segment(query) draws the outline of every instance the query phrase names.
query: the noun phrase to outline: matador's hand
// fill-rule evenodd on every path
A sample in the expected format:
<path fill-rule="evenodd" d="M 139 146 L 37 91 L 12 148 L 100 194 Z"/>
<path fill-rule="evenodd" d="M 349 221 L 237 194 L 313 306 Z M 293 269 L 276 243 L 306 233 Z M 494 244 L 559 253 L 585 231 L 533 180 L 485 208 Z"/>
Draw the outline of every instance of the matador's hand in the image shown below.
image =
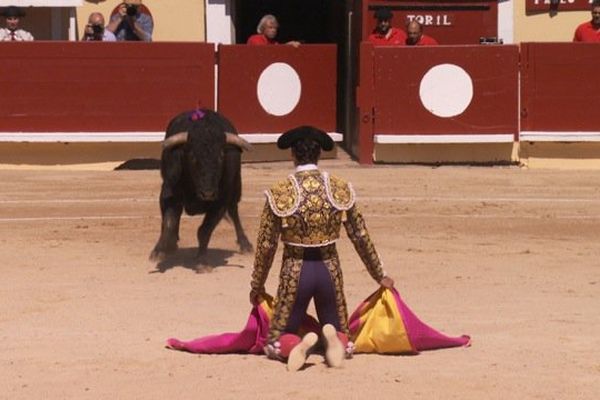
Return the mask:
<path fill-rule="evenodd" d="M 394 280 L 391 278 L 387 276 L 386 276 L 380 281 L 380 285 L 388 289 L 390 289 L 394 287 Z"/>
<path fill-rule="evenodd" d="M 260 292 L 253 289 L 250 292 L 249 297 L 250 303 L 254 306 L 256 306 L 260 304 L 261 299 Z"/>

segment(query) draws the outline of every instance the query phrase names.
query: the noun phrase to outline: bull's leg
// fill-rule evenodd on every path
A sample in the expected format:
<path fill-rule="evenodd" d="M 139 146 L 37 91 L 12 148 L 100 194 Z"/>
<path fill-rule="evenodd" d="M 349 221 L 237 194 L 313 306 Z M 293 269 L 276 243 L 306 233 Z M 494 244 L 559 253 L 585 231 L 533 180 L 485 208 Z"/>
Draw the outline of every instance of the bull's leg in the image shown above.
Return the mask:
<path fill-rule="evenodd" d="M 179 227 L 181 215 L 183 210 L 183 206 L 180 201 L 174 200 L 173 198 L 167 199 L 163 199 L 161 195 L 160 203 L 162 218 L 161 229 L 161 233 L 158 241 L 150 255 L 150 260 L 157 261 L 164 259 L 168 253 L 172 253 L 178 248 L 177 244 L 179 237 Z"/>
<path fill-rule="evenodd" d="M 237 242 L 240 247 L 240 251 L 243 253 L 253 252 L 253 248 L 244 231 L 241 223 L 238 211 L 238 207 L 237 203 L 233 203 L 235 204 L 229 206 L 228 213 L 231 218 L 235 228 L 236 234 Z"/>
<path fill-rule="evenodd" d="M 198 243 L 198 252 L 197 254 L 198 258 L 203 257 L 206 253 L 211 236 L 213 232 L 217 225 L 223 217 L 225 213 L 225 207 L 219 207 L 210 210 L 207 212 L 201 225 L 198 229 L 197 233 Z"/>

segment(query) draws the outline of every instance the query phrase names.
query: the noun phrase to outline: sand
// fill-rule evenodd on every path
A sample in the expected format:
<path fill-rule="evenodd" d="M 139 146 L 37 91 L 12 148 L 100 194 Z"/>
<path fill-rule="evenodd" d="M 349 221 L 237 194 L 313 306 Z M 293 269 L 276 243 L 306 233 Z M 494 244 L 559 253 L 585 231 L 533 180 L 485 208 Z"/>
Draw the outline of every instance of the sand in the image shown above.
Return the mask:
<path fill-rule="evenodd" d="M 357 355 L 340 369 L 328 369 L 319 355 L 311 355 L 307 369 L 289 374 L 283 364 L 255 355 L 196 355 L 164 349 L 164 340 L 172 335 L 183 339 L 241 329 L 249 312 L 248 294 L 253 255 L 238 253 L 232 225 L 224 221 L 217 228 L 210 245 L 209 266 L 198 268 L 194 262 L 195 232 L 200 220 L 197 216 L 183 218 L 179 253 L 159 265 L 147 259 L 161 229 L 157 199 L 161 184 L 159 171 L 112 171 L 104 169 L 1 169 L 0 188 L 0 399 L 401 399 L 597 399 L 600 385 L 600 171 L 529 170 L 516 167 L 413 167 L 391 166 L 361 167 L 347 159 L 325 160 L 321 167 L 353 182 L 375 245 L 404 300 L 425 322 L 450 335 L 471 334 L 472 347 L 425 352 L 415 356 Z M 263 201 L 262 190 L 291 171 L 290 163 L 245 163 L 241 217 L 247 233 L 254 242 Z M 377 288 L 361 264 L 345 235 L 339 244 L 350 309 Z M 280 250 L 266 287 L 272 292 L 276 286 Z"/>

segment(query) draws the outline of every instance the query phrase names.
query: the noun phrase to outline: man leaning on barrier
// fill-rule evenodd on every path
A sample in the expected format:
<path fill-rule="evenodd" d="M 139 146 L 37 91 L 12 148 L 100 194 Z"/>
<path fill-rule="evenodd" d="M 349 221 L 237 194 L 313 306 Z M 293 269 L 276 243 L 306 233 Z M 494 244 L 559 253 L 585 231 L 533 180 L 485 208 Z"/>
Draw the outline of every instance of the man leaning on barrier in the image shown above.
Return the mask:
<path fill-rule="evenodd" d="M 33 41 L 34 37 L 29 32 L 19 28 L 18 26 L 21 18 L 25 16 L 25 12 L 18 7 L 14 6 L 8 6 L 2 10 L 1 15 L 5 18 L 6 24 L 6 28 L 0 28 L 0 41 Z"/>
<path fill-rule="evenodd" d="M 276 39 L 278 32 L 279 24 L 275 16 L 268 14 L 262 17 L 257 27 L 257 34 L 252 35 L 248 38 L 247 43 L 249 45 L 275 45 L 280 43 Z M 300 46 L 300 41 L 290 41 L 285 43 L 291 45 L 296 48 Z"/>
<path fill-rule="evenodd" d="M 590 21 L 580 24 L 575 31 L 573 41 L 576 42 L 600 42 L 600 0 L 593 0 L 591 7 L 591 13 L 592 17 Z"/>
<path fill-rule="evenodd" d="M 378 46 L 405 45 L 407 37 L 405 32 L 397 28 L 391 27 L 391 21 L 393 18 L 393 12 L 388 8 L 383 7 L 376 10 L 374 16 L 377 20 L 376 26 L 373 32 L 369 35 L 368 40 Z"/>
<path fill-rule="evenodd" d="M 423 34 L 423 29 L 421 24 L 417 20 L 413 20 L 407 24 L 407 35 L 406 44 L 409 46 L 423 46 L 438 45 L 438 42 L 433 38 L 427 35 Z"/>

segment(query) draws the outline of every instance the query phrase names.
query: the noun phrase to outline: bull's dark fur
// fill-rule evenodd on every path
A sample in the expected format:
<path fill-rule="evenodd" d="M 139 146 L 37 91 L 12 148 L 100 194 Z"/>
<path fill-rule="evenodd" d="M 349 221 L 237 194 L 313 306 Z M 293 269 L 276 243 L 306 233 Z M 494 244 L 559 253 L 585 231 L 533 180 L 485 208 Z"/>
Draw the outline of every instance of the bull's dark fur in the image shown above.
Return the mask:
<path fill-rule="evenodd" d="M 197 232 L 198 242 L 198 256 L 202 257 L 206 252 L 212 232 L 227 212 L 234 225 L 238 243 L 242 252 L 252 251 L 252 247 L 243 230 L 238 213 L 238 204 L 241 198 L 241 148 L 225 143 L 225 132 L 237 133 L 236 129 L 225 117 L 211 110 L 200 110 L 200 118 L 192 117 L 193 112 L 185 112 L 173 118 L 168 125 L 165 139 L 182 131 L 188 131 L 188 139 L 186 143 L 163 150 L 161 158 L 161 174 L 163 181 L 159 200 L 162 217 L 162 224 L 160 237 L 150 256 L 154 260 L 159 260 L 176 250 L 179 237 L 179 224 L 183 210 L 190 215 L 206 214 L 203 221 Z"/>

